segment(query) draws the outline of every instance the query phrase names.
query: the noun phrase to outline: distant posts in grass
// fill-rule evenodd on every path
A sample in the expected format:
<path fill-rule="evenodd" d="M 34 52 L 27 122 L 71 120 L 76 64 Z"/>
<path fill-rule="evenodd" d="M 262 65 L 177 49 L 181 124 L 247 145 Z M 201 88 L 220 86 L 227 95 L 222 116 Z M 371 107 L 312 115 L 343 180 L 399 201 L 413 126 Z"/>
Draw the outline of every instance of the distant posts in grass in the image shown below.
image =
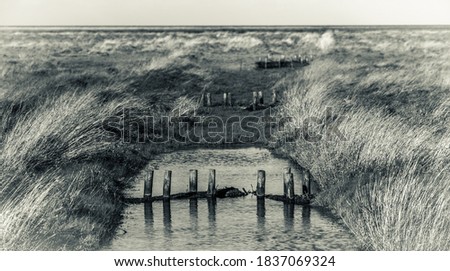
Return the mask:
<path fill-rule="evenodd" d="M 262 105 L 263 103 L 264 105 L 264 100 L 263 93 L 262 91 L 258 91 L 258 99 L 257 97 L 258 101 L 258 104 Z"/>
<path fill-rule="evenodd" d="M 231 97 L 231 93 L 229 92 L 224 92 L 223 95 L 223 104 L 224 108 L 226 106 L 232 106 Z"/>
<path fill-rule="evenodd" d="M 163 190 L 163 198 L 166 199 L 170 198 L 171 191 L 171 187 L 172 171 L 166 169 L 164 177 Z"/>
<path fill-rule="evenodd" d="M 272 104 L 276 104 L 277 102 L 277 98 L 278 100 L 277 95 L 277 94 L 276 90 L 272 90 Z"/>
<path fill-rule="evenodd" d="M 153 182 L 154 172 L 152 169 L 151 171 L 149 171 L 144 182 L 144 199 L 147 200 L 151 199 L 152 195 Z"/>
<path fill-rule="evenodd" d="M 206 93 L 204 101 L 204 106 L 209 107 L 211 107 L 211 93 Z"/>
<path fill-rule="evenodd" d="M 258 92 L 254 91 L 253 94 L 252 105 L 254 112 L 257 108 L 258 102 Z"/>
<path fill-rule="evenodd" d="M 207 196 L 210 197 L 214 197 L 216 194 L 216 170 L 214 169 L 210 169 L 209 172 L 208 187 L 207 192 Z"/>
<path fill-rule="evenodd" d="M 265 185 L 266 175 L 264 170 L 258 170 L 257 177 L 257 183 L 256 196 L 259 198 L 264 198 L 265 196 Z"/>
<path fill-rule="evenodd" d="M 192 169 L 191 169 L 189 173 L 189 192 L 196 193 L 197 193 L 198 187 L 198 170 Z"/>

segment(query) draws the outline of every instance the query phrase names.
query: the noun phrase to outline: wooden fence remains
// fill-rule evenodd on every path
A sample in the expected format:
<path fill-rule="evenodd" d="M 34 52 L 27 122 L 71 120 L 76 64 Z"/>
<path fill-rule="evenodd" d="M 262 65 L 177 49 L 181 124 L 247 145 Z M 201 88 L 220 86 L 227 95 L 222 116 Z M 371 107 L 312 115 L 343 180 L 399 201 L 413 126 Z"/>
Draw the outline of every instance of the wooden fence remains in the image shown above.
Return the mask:
<path fill-rule="evenodd" d="M 278 103 L 278 96 L 276 91 L 272 90 L 271 96 L 270 103 L 265 103 L 264 95 L 264 91 L 253 91 L 251 100 L 250 105 L 246 108 L 254 111 L 267 108 L 274 105 Z M 222 102 L 213 104 L 212 101 L 212 93 L 207 92 L 201 95 L 201 99 L 203 107 L 211 107 L 220 105 L 224 107 L 233 107 L 232 93 L 228 92 L 224 92 L 222 97 Z"/>
<path fill-rule="evenodd" d="M 311 186 L 312 178 L 310 173 L 307 169 L 301 173 L 302 191 L 302 195 L 295 195 L 294 190 L 294 176 L 289 167 L 283 169 L 282 181 L 283 189 L 283 195 L 278 195 L 266 194 L 266 172 L 263 170 L 257 170 L 257 176 L 256 191 L 246 191 L 244 188 L 243 191 L 233 187 L 229 187 L 218 189 L 216 187 L 216 169 L 209 169 L 207 191 L 198 191 L 198 170 L 192 168 L 189 172 L 189 176 L 188 191 L 184 193 L 171 194 L 171 189 L 172 171 L 168 170 L 164 171 L 163 190 L 163 196 L 152 196 L 153 188 L 154 172 L 153 170 L 148 173 L 144 182 L 144 192 L 142 198 L 126 198 L 125 201 L 129 203 L 143 203 L 161 200 L 189 199 L 210 198 L 221 198 L 242 197 L 251 194 L 256 195 L 258 201 L 268 199 L 301 205 L 308 205 L 315 196 L 311 193 Z"/>

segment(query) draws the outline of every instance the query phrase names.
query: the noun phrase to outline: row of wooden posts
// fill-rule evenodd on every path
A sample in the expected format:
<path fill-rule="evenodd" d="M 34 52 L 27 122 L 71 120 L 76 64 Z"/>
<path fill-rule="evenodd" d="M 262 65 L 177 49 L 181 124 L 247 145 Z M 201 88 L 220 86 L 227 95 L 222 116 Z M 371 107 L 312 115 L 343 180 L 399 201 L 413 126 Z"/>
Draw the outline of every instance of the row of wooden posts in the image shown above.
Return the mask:
<path fill-rule="evenodd" d="M 283 170 L 283 189 L 285 197 L 290 200 L 294 199 L 295 195 L 294 190 L 294 177 L 290 167 L 285 167 Z M 266 195 L 265 191 L 266 173 L 264 170 L 258 170 L 257 177 L 256 196 L 263 199 Z M 208 182 L 207 197 L 215 197 L 216 193 L 216 169 L 209 169 Z M 163 188 L 163 198 L 169 199 L 171 195 L 171 190 L 172 170 L 166 170 L 164 175 Z M 144 182 L 144 199 L 152 199 L 153 183 L 154 172 L 152 169 Z M 189 193 L 198 193 L 198 170 L 192 168 L 189 173 Z M 310 196 L 311 194 L 311 174 L 307 170 L 302 173 L 302 194 Z"/>
<path fill-rule="evenodd" d="M 255 91 L 253 92 L 252 101 L 253 109 L 257 109 L 255 108 L 260 105 L 264 105 L 264 96 L 262 91 Z M 230 92 L 224 92 L 223 95 L 223 100 L 222 105 L 225 106 L 233 106 L 232 100 Z M 203 96 L 203 106 L 207 107 L 211 107 L 212 106 L 211 97 L 211 93 L 205 93 Z M 276 91 L 272 91 L 271 103 L 273 104 L 277 102 L 277 95 Z"/>

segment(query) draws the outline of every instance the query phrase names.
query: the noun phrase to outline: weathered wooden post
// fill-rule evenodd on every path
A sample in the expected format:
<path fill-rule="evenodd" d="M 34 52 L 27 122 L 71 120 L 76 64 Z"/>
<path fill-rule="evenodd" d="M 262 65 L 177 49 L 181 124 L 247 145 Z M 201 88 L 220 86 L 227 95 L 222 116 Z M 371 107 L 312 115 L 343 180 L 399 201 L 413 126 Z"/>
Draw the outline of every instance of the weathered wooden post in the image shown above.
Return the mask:
<path fill-rule="evenodd" d="M 197 193 L 198 187 L 198 170 L 192 169 L 191 169 L 189 173 L 189 192 L 196 193 Z"/>
<path fill-rule="evenodd" d="M 227 104 L 228 106 L 232 106 L 232 103 L 231 94 L 229 91 L 227 94 Z"/>
<path fill-rule="evenodd" d="M 263 92 L 262 91 L 258 91 L 258 104 L 262 104 L 260 105 L 264 104 Z"/>
<path fill-rule="evenodd" d="M 164 177 L 163 190 L 163 198 L 167 199 L 170 198 L 171 189 L 171 185 L 172 171 L 166 169 Z"/>
<path fill-rule="evenodd" d="M 258 94 L 255 90 L 253 93 L 253 99 L 252 104 L 254 112 L 257 108 L 258 102 Z"/>
<path fill-rule="evenodd" d="M 207 107 L 211 107 L 211 93 L 206 93 L 206 105 Z"/>
<path fill-rule="evenodd" d="M 295 195 L 294 190 L 294 177 L 293 173 L 288 173 L 287 176 L 286 193 L 285 195 L 287 199 L 292 200 L 293 200 Z"/>
<path fill-rule="evenodd" d="M 311 194 L 311 175 L 309 170 L 304 170 L 302 176 L 302 191 L 303 195 L 307 195 L 310 196 Z"/>
<path fill-rule="evenodd" d="M 216 191 L 216 170 L 214 169 L 210 169 L 209 172 L 208 188 L 207 192 L 207 196 L 210 197 L 215 197 Z"/>
<path fill-rule="evenodd" d="M 154 172 L 152 169 L 151 171 L 149 171 L 147 176 L 144 182 L 144 200 L 146 201 L 151 199 L 152 197 L 153 180 Z"/>
<path fill-rule="evenodd" d="M 287 196 L 287 192 L 288 178 L 288 174 L 292 173 L 291 172 L 291 168 L 289 167 L 284 167 L 283 170 L 283 189 L 284 187 L 283 191 L 283 195 L 286 196 Z"/>
<path fill-rule="evenodd" d="M 265 69 L 267 69 L 268 62 L 268 58 L 266 56 L 265 61 Z"/>
<path fill-rule="evenodd" d="M 265 196 L 265 171 L 263 170 L 258 170 L 257 177 L 257 183 L 256 196 L 259 198 L 264 198 Z"/>

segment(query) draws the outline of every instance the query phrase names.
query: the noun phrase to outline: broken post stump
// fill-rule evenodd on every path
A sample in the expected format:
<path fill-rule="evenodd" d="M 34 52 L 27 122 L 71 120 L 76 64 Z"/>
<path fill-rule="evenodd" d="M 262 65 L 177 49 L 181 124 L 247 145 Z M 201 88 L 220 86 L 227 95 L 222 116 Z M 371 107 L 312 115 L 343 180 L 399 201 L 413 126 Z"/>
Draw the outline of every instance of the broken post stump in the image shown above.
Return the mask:
<path fill-rule="evenodd" d="M 164 177 L 163 190 L 163 197 L 166 198 L 170 198 L 171 189 L 171 185 L 172 171 L 166 169 Z"/>
<path fill-rule="evenodd" d="M 311 179 L 312 181 L 311 175 L 309 170 L 304 170 L 302 173 L 302 194 L 310 196 L 311 194 Z"/>
<path fill-rule="evenodd" d="M 284 187 L 283 191 L 283 195 L 286 196 L 287 194 L 288 175 L 289 174 L 291 173 L 291 168 L 289 167 L 285 167 L 283 170 L 283 187 Z"/>
<path fill-rule="evenodd" d="M 197 193 L 198 187 L 198 170 L 192 169 L 191 169 L 189 173 L 189 192 L 196 193 Z"/>
<path fill-rule="evenodd" d="M 293 200 L 295 196 L 294 191 L 294 177 L 293 173 L 290 173 L 286 174 L 287 179 L 286 188 L 286 192 L 285 197 L 289 200 Z"/>
<path fill-rule="evenodd" d="M 263 170 L 258 170 L 257 184 L 256 195 L 258 198 L 262 198 L 265 197 L 265 171 Z"/>
<path fill-rule="evenodd" d="M 152 195 L 153 181 L 154 171 L 152 170 L 150 171 L 149 171 L 147 176 L 144 182 L 144 199 L 146 200 L 151 199 Z"/>
<path fill-rule="evenodd" d="M 208 188 L 207 192 L 207 196 L 210 197 L 215 197 L 216 193 L 216 170 L 214 169 L 210 169 L 209 172 Z"/>

